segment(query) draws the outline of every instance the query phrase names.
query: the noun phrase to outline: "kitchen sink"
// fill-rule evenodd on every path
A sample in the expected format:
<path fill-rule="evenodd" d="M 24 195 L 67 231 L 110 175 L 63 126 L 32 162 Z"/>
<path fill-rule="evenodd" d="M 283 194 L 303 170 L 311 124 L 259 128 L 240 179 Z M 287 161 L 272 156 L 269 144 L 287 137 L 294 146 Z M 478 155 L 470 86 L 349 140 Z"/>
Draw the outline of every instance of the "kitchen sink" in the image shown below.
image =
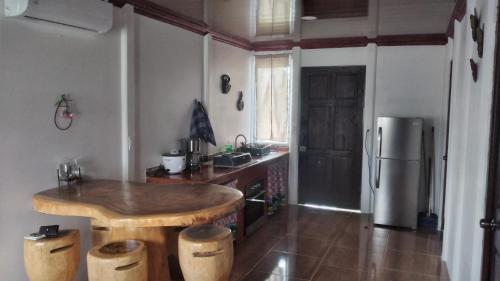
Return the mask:
<path fill-rule="evenodd" d="M 271 151 L 271 144 L 265 144 L 252 143 L 241 146 L 239 149 L 242 152 L 246 152 L 251 154 L 251 156 L 256 157 L 260 157 L 268 155 Z"/>
<path fill-rule="evenodd" d="M 233 152 L 231 153 L 224 153 L 217 155 L 213 156 L 213 161 L 214 167 L 233 168 L 241 166 L 251 162 L 252 161 L 252 157 L 250 153 L 242 152 Z"/>

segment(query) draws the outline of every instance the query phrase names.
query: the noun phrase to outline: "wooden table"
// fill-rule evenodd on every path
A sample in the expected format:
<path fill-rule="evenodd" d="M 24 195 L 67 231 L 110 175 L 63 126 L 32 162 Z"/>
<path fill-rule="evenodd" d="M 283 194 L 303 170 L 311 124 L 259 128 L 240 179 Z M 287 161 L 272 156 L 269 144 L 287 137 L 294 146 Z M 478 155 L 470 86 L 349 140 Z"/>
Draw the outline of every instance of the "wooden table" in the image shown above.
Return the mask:
<path fill-rule="evenodd" d="M 56 215 L 87 217 L 91 218 L 93 245 L 100 245 L 111 241 L 127 239 L 136 239 L 146 242 L 148 248 L 149 280 L 171 280 L 169 268 L 168 258 L 177 255 L 177 243 L 175 235 L 172 237 L 174 227 L 183 227 L 195 224 L 209 223 L 215 219 L 242 208 L 244 204 L 243 194 L 237 190 L 223 186 L 210 184 L 190 185 L 172 185 L 166 186 L 136 183 L 124 183 L 117 181 L 90 181 L 76 187 L 59 189 L 55 188 L 35 194 L 33 198 L 34 209 L 42 213 Z"/>

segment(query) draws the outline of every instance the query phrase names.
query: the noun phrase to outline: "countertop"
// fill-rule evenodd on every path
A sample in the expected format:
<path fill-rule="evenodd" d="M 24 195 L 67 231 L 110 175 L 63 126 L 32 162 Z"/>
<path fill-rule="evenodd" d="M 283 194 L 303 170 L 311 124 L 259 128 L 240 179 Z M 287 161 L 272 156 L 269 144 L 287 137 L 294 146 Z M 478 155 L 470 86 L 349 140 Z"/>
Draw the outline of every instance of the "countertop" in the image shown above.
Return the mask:
<path fill-rule="evenodd" d="M 147 183 L 158 184 L 193 184 L 224 183 L 233 179 L 236 178 L 247 170 L 253 167 L 272 164 L 284 158 L 288 157 L 289 153 L 285 151 L 273 151 L 268 155 L 258 158 L 254 158 L 254 161 L 242 167 L 236 168 L 217 168 L 212 165 L 208 166 L 202 166 L 199 170 L 190 172 L 189 170 L 182 173 L 158 177 L 147 177 Z"/>

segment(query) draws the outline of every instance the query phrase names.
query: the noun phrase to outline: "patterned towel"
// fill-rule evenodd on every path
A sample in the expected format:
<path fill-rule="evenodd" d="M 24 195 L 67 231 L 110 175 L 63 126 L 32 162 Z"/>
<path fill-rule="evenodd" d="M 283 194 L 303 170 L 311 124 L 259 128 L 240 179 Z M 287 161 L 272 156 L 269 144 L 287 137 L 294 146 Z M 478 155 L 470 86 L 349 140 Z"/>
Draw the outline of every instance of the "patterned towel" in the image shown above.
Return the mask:
<path fill-rule="evenodd" d="M 201 140 L 216 146 L 216 142 L 212 127 L 207 113 L 202 103 L 195 99 L 190 128 L 190 138 L 200 138 Z"/>

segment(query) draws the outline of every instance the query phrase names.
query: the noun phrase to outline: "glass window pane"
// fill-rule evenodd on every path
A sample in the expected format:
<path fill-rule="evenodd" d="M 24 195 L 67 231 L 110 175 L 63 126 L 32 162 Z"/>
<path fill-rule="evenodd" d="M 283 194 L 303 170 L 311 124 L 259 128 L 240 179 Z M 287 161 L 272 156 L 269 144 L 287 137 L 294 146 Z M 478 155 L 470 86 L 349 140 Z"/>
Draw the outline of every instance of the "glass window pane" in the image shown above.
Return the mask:
<path fill-rule="evenodd" d="M 289 114 L 290 67 L 290 59 L 288 55 L 274 55 L 270 56 L 256 56 L 256 139 L 262 141 L 288 142 Z"/>

